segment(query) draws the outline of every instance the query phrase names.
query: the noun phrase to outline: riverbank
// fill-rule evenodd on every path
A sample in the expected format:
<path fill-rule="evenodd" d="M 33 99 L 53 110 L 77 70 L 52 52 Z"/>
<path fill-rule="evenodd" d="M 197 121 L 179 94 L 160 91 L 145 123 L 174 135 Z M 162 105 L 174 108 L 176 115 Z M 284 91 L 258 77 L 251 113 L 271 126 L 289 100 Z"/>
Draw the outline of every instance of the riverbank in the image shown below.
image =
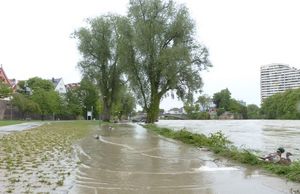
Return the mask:
<path fill-rule="evenodd" d="M 202 134 L 198 134 L 192 133 L 184 129 L 177 131 L 172 130 L 167 128 L 161 128 L 154 125 L 144 125 L 145 128 L 161 135 L 165 137 L 174 139 L 189 144 L 193 145 L 197 147 L 203 147 L 207 148 L 212 151 L 216 154 L 234 161 L 239 162 L 243 164 L 254 166 L 258 168 L 264 169 L 270 172 L 275 174 L 286 178 L 291 181 L 300 182 L 300 161 L 295 161 L 289 166 L 285 166 L 277 164 L 272 164 L 259 160 L 257 156 L 253 153 L 245 149 L 240 149 L 233 145 L 221 132 L 217 132 L 206 136 Z"/>
<path fill-rule="evenodd" d="M 75 180 L 71 177 L 75 176 L 77 165 L 80 163 L 76 156 L 77 151 L 75 142 L 88 134 L 95 123 L 83 121 L 76 121 L 72 122 L 50 122 L 33 129 L 8 134 L 0 137 L 0 193 L 5 192 L 9 193 L 22 192 L 34 193 L 41 192 L 63 192 L 68 190 L 74 184 L 70 181 Z"/>

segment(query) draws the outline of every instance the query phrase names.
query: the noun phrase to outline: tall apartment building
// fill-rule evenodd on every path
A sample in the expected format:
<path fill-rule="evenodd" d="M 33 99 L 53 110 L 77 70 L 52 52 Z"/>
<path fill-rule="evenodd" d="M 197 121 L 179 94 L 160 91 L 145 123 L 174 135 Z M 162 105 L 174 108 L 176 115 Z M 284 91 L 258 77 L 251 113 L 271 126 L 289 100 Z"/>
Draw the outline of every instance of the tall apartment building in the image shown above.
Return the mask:
<path fill-rule="evenodd" d="M 266 65 L 261 67 L 260 77 L 261 91 L 261 99 L 262 101 L 266 98 L 276 93 L 286 91 L 284 90 L 291 89 L 300 88 L 300 70 L 297 69 L 288 65 L 280 64 L 269 64 L 271 65 Z"/>

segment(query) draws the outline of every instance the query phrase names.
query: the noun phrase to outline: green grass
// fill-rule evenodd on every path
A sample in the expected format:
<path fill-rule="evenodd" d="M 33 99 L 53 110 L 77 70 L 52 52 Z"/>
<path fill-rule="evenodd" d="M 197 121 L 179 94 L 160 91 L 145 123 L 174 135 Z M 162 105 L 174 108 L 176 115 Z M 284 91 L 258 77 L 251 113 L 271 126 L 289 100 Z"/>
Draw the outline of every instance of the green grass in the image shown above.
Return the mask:
<path fill-rule="evenodd" d="M 23 123 L 26 121 L 12 120 L 0 120 L 0 126 L 4 126 L 18 124 Z"/>
<path fill-rule="evenodd" d="M 300 161 L 295 161 L 289 166 L 284 166 L 284 165 L 268 163 L 258 159 L 258 157 L 253 153 L 245 149 L 240 149 L 233 145 L 220 131 L 206 136 L 202 134 L 198 134 L 192 133 L 184 129 L 177 131 L 172 130 L 167 128 L 160 128 L 155 125 L 144 125 L 145 128 L 161 135 L 165 137 L 174 139 L 198 147 L 204 147 L 208 148 L 216 154 L 234 161 L 244 164 L 254 166 L 261 169 L 264 169 L 272 173 L 286 178 L 291 181 L 300 182 Z"/>

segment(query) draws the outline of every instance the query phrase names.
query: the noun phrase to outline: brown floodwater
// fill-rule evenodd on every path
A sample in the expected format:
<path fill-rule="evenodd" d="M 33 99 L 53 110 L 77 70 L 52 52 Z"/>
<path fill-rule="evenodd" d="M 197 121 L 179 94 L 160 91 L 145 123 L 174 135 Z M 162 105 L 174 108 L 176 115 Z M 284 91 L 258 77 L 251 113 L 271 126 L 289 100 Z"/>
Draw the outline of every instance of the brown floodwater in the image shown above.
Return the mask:
<path fill-rule="evenodd" d="M 162 127 L 167 127 L 172 129 L 177 130 L 184 128 L 189 131 L 195 133 L 202 133 L 208 135 L 215 132 L 220 131 L 226 135 L 231 142 L 235 145 L 241 148 L 244 148 L 255 151 L 262 155 L 275 151 L 279 147 L 284 147 L 287 152 L 293 153 L 292 160 L 300 160 L 300 120 L 161 120 L 156 124 Z"/>
<path fill-rule="evenodd" d="M 268 193 L 272 194 L 281 193 L 300 193 L 300 184 L 289 182 L 284 179 L 253 169 L 232 163 L 223 158 L 219 158 L 210 152 L 204 149 L 200 149 L 175 141 L 161 137 L 153 133 L 149 132 L 141 126 L 134 124 L 120 124 L 111 129 L 106 125 L 101 126 L 97 129 L 92 134 L 81 141 L 78 156 L 81 162 L 75 174 L 74 184 L 68 193 L 80 193 L 84 194 L 105 193 L 174 193 L 182 194 L 187 193 L 258 193 Z M 99 135 L 97 139 L 95 135 Z"/>

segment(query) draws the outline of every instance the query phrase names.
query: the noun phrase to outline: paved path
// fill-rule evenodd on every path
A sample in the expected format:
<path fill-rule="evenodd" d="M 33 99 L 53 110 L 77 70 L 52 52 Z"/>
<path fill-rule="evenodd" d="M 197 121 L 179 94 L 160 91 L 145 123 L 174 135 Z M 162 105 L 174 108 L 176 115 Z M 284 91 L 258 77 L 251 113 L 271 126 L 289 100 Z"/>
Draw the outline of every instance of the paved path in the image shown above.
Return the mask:
<path fill-rule="evenodd" d="M 13 125 L 4 126 L 0 127 L 0 134 L 2 133 L 6 134 L 8 133 L 20 131 L 29 129 L 33 128 L 38 127 L 44 124 L 43 122 L 27 122 L 29 123 L 24 123 Z"/>

